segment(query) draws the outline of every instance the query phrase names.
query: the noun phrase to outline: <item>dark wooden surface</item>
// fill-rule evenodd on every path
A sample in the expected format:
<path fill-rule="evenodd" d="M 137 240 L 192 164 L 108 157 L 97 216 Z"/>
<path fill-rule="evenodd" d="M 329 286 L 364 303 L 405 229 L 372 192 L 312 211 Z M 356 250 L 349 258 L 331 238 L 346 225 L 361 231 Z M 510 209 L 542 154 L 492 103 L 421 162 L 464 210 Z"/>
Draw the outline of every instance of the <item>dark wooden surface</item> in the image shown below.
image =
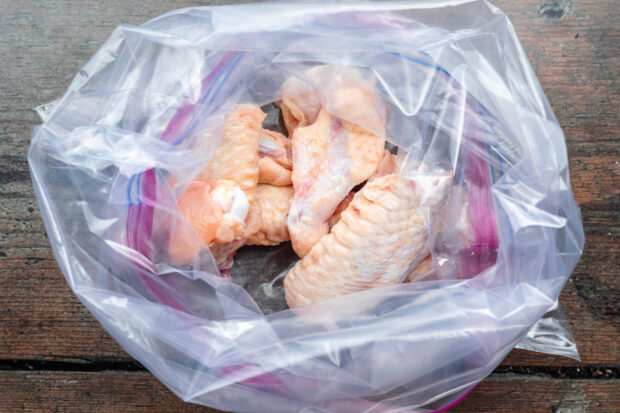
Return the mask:
<path fill-rule="evenodd" d="M 117 346 L 71 293 L 53 258 L 30 184 L 26 156 L 33 126 L 40 122 L 31 108 L 60 96 L 73 77 L 119 23 L 138 24 L 176 7 L 205 5 L 210 2 L 161 0 L 127 2 L 123 0 L 96 1 L 92 0 L 1 0 L 0 5 L 0 217 L 0 411 L 211 411 L 181 402 Z M 620 64 L 620 7 L 615 0 L 603 1 L 513 1 L 503 0 L 494 2 L 510 16 L 566 136 L 573 189 L 582 211 L 587 240 L 583 256 L 562 294 L 561 303 L 568 313 L 583 362 L 515 350 L 454 412 L 605 412 L 620 411 L 618 368 L 620 357 L 619 280 L 620 136 L 618 123 Z"/>

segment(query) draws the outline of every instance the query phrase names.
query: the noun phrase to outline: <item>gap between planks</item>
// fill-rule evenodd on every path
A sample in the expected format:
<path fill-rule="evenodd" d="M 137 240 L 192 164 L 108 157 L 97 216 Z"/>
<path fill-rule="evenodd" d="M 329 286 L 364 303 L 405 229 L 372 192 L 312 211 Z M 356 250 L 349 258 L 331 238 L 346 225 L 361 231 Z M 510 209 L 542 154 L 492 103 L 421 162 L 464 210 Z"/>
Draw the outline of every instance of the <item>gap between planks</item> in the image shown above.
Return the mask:
<path fill-rule="evenodd" d="M 33 359 L 0 359 L 0 371 L 50 371 L 83 372 L 117 371 L 126 372 L 142 372 L 147 370 L 141 364 L 133 360 L 110 361 L 100 360 L 72 359 L 72 361 L 39 360 Z M 615 366 L 498 366 L 490 376 L 496 379 L 503 377 L 509 379 L 521 378 L 526 379 L 583 379 L 604 380 L 620 378 L 620 368 Z"/>

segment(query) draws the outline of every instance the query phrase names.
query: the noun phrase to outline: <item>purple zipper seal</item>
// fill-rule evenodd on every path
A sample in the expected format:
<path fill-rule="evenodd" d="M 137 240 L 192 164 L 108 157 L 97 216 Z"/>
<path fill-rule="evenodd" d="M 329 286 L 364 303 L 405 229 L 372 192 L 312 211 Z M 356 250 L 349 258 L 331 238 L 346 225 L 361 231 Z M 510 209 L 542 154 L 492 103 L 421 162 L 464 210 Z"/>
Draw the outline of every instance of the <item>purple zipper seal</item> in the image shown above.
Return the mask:
<path fill-rule="evenodd" d="M 154 207 L 157 202 L 157 180 L 153 168 L 139 174 L 139 183 L 142 183 L 138 187 L 139 203 L 129 202 L 126 225 L 127 246 L 137 251 L 150 261 L 152 257 L 151 253 Z M 184 133 L 195 117 L 195 105 L 186 101 L 174 114 L 161 136 L 161 140 L 169 143 L 178 141 L 180 135 Z M 147 268 L 138 262 L 133 262 L 143 270 L 136 273 L 147 290 L 161 303 L 181 311 L 189 313 L 188 309 L 179 302 L 171 298 L 155 283 L 151 282 L 150 277 L 157 276 L 151 268 Z M 201 103 L 208 97 L 213 87 L 228 64 L 238 53 L 229 50 L 206 77 L 201 81 L 201 92 L 203 96 Z"/>

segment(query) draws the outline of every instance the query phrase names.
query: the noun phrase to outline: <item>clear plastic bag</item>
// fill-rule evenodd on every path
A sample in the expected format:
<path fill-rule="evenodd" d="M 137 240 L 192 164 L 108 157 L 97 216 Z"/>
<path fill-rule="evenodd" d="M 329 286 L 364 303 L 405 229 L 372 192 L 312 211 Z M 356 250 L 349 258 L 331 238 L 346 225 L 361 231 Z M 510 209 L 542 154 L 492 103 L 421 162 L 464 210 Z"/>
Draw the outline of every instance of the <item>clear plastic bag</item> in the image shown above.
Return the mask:
<path fill-rule="evenodd" d="M 514 346 L 578 357 L 570 331 L 554 316 L 558 296 L 581 254 L 584 241 L 580 213 L 570 190 L 564 137 L 508 19 L 500 10 L 483 1 L 417 1 L 405 2 L 267 3 L 176 10 L 138 27 L 120 26 L 77 76 L 62 99 L 38 109 L 45 122 L 34 131 L 29 160 L 35 189 L 55 256 L 73 291 L 124 349 L 184 400 L 236 412 L 329 412 L 438 411 L 456 402 L 494 369 Z M 373 289 L 286 311 L 282 297 L 281 276 L 295 259 L 289 246 L 244 248 L 238 253 L 231 280 L 221 277 L 210 253 L 195 256 L 191 265 L 177 265 L 167 256 L 160 237 L 170 225 L 185 225 L 174 203 L 212 154 L 226 114 L 236 103 L 249 102 L 264 106 L 282 98 L 279 86 L 292 75 L 303 81 L 306 68 L 326 63 L 343 69 L 354 67 L 374 84 L 389 113 L 386 139 L 398 148 L 401 175 L 409 176 L 421 162 L 450 173 L 455 183 L 448 203 L 429 221 L 434 270 L 415 282 Z"/>

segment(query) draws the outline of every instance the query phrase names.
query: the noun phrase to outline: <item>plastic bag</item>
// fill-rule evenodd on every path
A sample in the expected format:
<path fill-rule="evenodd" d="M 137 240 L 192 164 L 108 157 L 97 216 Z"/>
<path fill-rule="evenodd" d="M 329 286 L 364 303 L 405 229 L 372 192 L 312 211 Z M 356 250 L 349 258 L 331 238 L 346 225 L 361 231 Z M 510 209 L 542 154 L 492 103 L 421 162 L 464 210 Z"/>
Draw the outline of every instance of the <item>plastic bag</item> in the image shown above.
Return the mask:
<path fill-rule="evenodd" d="M 554 308 L 560 292 L 581 255 L 584 239 L 579 210 L 570 191 L 566 149 L 560 128 L 505 14 L 483 1 L 416 1 L 412 2 L 268 3 L 177 10 L 137 27 L 120 26 L 76 77 L 62 99 L 39 109 L 45 123 L 35 129 L 29 159 L 35 189 L 55 256 L 73 291 L 121 346 L 184 400 L 226 410 L 245 412 L 313 411 L 324 412 L 438 411 L 458 401 L 496 367 L 515 345 L 577 357 L 571 334 L 550 314 L 538 325 L 538 319 Z M 355 68 L 372 81 L 389 110 L 387 140 L 399 149 L 403 175 L 421 161 L 451 173 L 456 184 L 451 200 L 432 225 L 433 276 L 411 283 L 374 289 L 291 310 L 283 310 L 280 277 L 294 259 L 289 247 L 241 249 L 233 270 L 233 281 L 221 277 L 210 253 L 194 257 L 192 266 L 175 265 L 166 255 L 158 235 L 174 219 L 184 226 L 174 201 L 210 157 L 227 111 L 241 101 L 267 106 L 280 98 L 281 83 L 318 63 Z"/>

